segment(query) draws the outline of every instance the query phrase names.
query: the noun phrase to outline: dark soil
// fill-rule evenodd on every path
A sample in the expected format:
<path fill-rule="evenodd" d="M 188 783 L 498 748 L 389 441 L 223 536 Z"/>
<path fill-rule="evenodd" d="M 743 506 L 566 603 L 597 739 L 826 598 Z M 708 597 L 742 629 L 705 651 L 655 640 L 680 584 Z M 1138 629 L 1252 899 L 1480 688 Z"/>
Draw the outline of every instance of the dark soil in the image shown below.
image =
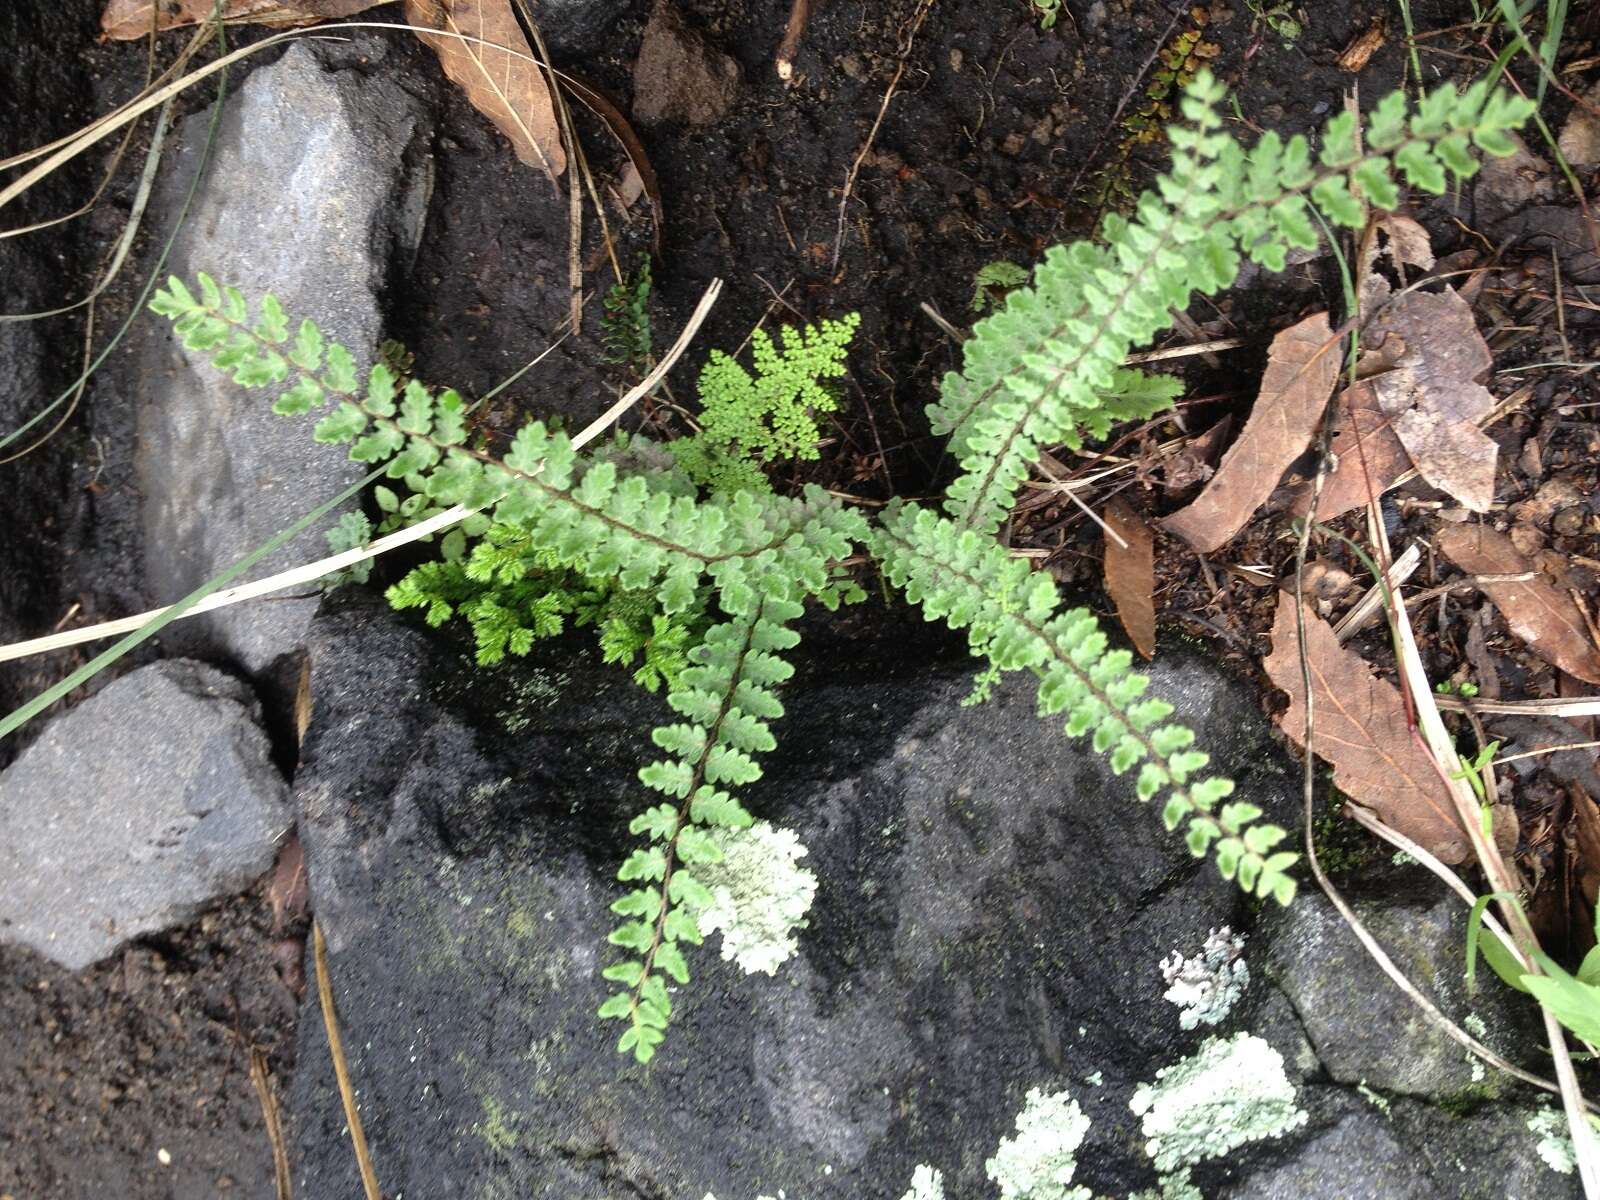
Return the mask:
<path fill-rule="evenodd" d="M 144 940 L 116 958 L 75 976 L 27 951 L 0 945 L 0 975 L 6 982 L 0 1016 L 6 1035 L 0 1038 L 0 1195 L 12 1200 L 254 1200 L 274 1197 L 272 1156 L 258 1096 L 250 1077 L 251 1047 L 264 1053 L 272 1086 L 280 1093 L 292 1063 L 297 1000 L 277 975 L 266 903 L 259 891 L 222 904 L 188 928 Z"/>
<path fill-rule="evenodd" d="M 654 305 L 658 349 L 669 342 L 712 278 L 726 281 L 722 299 L 671 383 L 683 402 L 707 349 L 739 347 L 754 322 L 862 312 L 849 390 L 812 477 L 869 501 L 934 491 L 950 471 L 919 414 L 959 352 L 918 309 L 927 300 L 958 326 L 969 322 L 974 273 L 996 258 L 1031 263 L 1047 246 L 1090 230 L 1123 133 L 1114 114 L 1138 109 L 1147 66 L 1164 41 L 1195 26 L 1192 11 L 1147 0 L 1069 0 L 1057 28 L 1043 32 L 1025 0 L 936 4 L 905 53 L 906 67 L 839 221 L 840 190 L 879 112 L 916 6 L 914 0 L 832 0 L 812 20 L 796 63 L 800 83 L 786 90 L 770 66 L 789 0 L 684 0 L 688 20 L 737 60 L 745 77 L 736 108 L 713 127 L 640 129 L 665 205 Z M 275 1078 L 291 1069 L 293 1002 L 276 974 L 263 898 L 252 894 L 76 978 L 11 949 L 0 957 L 0 1198 L 271 1196 L 271 1153 L 248 1072 L 248 1044 L 264 1048 Z M 436 187 L 421 254 L 390 295 L 392 333 L 413 352 L 420 377 L 479 395 L 545 347 L 567 311 L 567 205 L 441 77 L 427 50 L 398 34 L 383 63 L 437 103 Z M 137 547 L 105 531 L 131 529 L 130 418 L 106 386 L 41 454 L 1 469 L 9 531 L 0 544 L 0 632 L 8 640 L 170 599 L 138 595 Z M 0 10 L 0 157 L 51 140 L 134 93 L 144 74 L 143 48 L 93 43 L 99 0 L 23 0 Z M 1251 128 L 1304 131 L 1324 119 L 1355 80 L 1335 59 L 1376 18 L 1396 24 L 1390 0 L 1334 0 L 1301 9 L 1305 34 L 1287 47 L 1242 5 L 1203 10 L 1203 37 L 1221 48 L 1214 67 L 1235 84 L 1239 118 Z M 586 420 L 613 399 L 627 372 L 601 361 L 598 295 L 609 283 L 592 213 L 586 219 L 586 327 L 490 410 L 488 429 L 508 429 L 519 412 Z M 127 167 L 96 216 L 30 242 L 0 241 L 0 289 L 8 312 L 75 299 L 114 237 L 133 186 Z M 1165 544 L 1161 562 L 1164 615 L 1239 658 L 1259 654 L 1270 592 Z M 1192 310 L 1204 336 L 1264 336 L 1338 296 L 1337 274 L 1325 258 Z M 0 342 L 0 364 L 25 359 L 37 376 L 0 410 L 6 429 L 72 378 L 82 331 L 73 318 L 52 322 L 42 343 Z M 1592 451 L 1592 426 L 1551 416 L 1553 404 L 1592 400 L 1588 381 L 1542 384 L 1534 402 L 1501 432 L 1509 462 L 1532 433 L 1548 429 L 1546 463 Z M 1044 507 L 1017 525 L 1016 537 L 1048 549 L 1057 575 L 1094 587 L 1098 536 L 1070 507 Z M 1215 398 L 1188 413 L 1192 431 L 1247 408 L 1262 352 L 1246 350 L 1185 366 L 1193 395 Z M 629 108 L 633 64 L 649 5 L 638 0 L 597 56 L 561 65 Z M 8 226 L 64 210 L 93 187 L 95 163 L 58 178 L 36 204 L 5 215 Z M 0 673 L 0 701 L 8 707 L 87 656 L 66 654 Z M 1378 97 L 1400 83 L 1406 52 L 1394 28 L 1358 78 L 1363 97 Z M 1425 42 L 1424 73 L 1448 78 L 1469 67 L 1475 33 L 1462 31 Z M 1264 524 L 1229 555 L 1281 575 L 1287 548 L 1278 526 Z M 650 246 L 649 207 L 640 201 L 630 222 L 609 211 L 625 267 Z M 1426 215 L 1439 255 L 1482 245 L 1440 206 Z M 578 114 L 598 180 L 611 179 L 623 158 L 590 117 Z M 1467 19 L 1468 4 L 1439 0 L 1411 5 L 1419 31 L 1440 30 Z M 1122 180 L 1137 189 L 1160 161 L 1160 143 L 1132 150 Z M 107 297 L 105 329 L 120 320 L 140 279 L 125 278 Z M 1507 329 L 1541 320 L 1516 298 L 1500 300 Z M 1143 486 L 1127 489 L 1141 508 L 1169 512 L 1171 499 Z M 644 405 L 634 418 L 681 430 L 668 405 Z M 1579 323 L 1574 358 L 1593 357 Z M 1517 350 L 1532 362 L 1549 347 L 1530 343 Z M 1441 623 L 1449 654 L 1460 631 Z M 397 21 L 397 5 L 369 15 Z"/>

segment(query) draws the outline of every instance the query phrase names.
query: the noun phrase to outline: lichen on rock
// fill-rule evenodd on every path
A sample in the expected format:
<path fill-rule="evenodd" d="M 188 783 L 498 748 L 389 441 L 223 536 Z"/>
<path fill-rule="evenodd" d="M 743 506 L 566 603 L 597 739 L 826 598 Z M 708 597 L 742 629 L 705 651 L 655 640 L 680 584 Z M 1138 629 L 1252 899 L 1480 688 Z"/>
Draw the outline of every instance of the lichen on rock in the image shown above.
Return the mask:
<path fill-rule="evenodd" d="M 1246 1143 L 1280 1135 L 1305 1123 L 1308 1115 L 1296 1106 L 1296 1091 L 1285 1072 L 1282 1056 L 1262 1038 L 1243 1032 L 1230 1039 L 1208 1038 L 1196 1054 L 1157 1072 L 1155 1083 L 1139 1085 L 1129 1106 L 1142 1119 L 1147 1151 L 1159 1170 L 1167 1172 L 1224 1154 Z"/>
<path fill-rule="evenodd" d="M 1090 1200 L 1092 1193 L 1088 1188 L 1069 1186 L 1077 1167 L 1076 1154 L 1092 1122 L 1065 1090 L 1048 1096 L 1038 1087 L 1028 1092 L 1023 1110 L 1016 1119 L 1017 1135 L 1001 1140 L 994 1156 L 985 1162 L 986 1173 L 1000 1188 L 1001 1200 Z"/>
<path fill-rule="evenodd" d="M 918 1165 L 914 1171 L 911 1188 L 900 1200 L 945 1200 L 945 1194 L 942 1173 L 926 1165 Z"/>
<path fill-rule="evenodd" d="M 1175 951 L 1160 963 L 1163 977 L 1170 986 L 1163 996 L 1180 1009 L 1180 1026 L 1188 1031 L 1202 1024 L 1214 1027 L 1225 1018 L 1248 986 L 1249 972 L 1242 955 L 1245 938 L 1243 934 L 1234 935 L 1228 926 L 1211 930 L 1199 953 L 1190 959 Z"/>
<path fill-rule="evenodd" d="M 1571 1175 L 1576 1168 L 1575 1152 L 1564 1117 L 1558 1109 L 1546 1108 L 1537 1113 L 1526 1122 L 1528 1130 L 1538 1136 L 1537 1151 L 1540 1157 L 1550 1169 L 1564 1175 Z"/>
<path fill-rule="evenodd" d="M 795 832 L 759 820 L 745 829 L 718 829 L 711 835 L 723 855 L 722 861 L 697 868 L 700 877 L 715 899 L 697 915 L 700 934 L 722 933 L 722 959 L 735 961 L 744 972 L 772 974 L 797 950 L 796 930 L 805 926 L 805 916 L 817 891 L 815 874 L 795 864 L 808 853 Z"/>

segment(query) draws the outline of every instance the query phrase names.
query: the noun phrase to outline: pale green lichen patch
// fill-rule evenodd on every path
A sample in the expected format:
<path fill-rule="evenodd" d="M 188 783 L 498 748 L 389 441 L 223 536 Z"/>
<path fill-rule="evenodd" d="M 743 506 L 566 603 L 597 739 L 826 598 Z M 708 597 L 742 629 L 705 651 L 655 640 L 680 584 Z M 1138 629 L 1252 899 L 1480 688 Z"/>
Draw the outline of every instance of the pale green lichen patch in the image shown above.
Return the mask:
<path fill-rule="evenodd" d="M 517 1114 L 508 1112 L 494 1096 L 485 1096 L 482 1101 L 484 1117 L 476 1126 L 476 1132 L 496 1154 L 506 1154 L 516 1146 L 519 1137 L 513 1126 L 518 1118 Z"/>
<path fill-rule="evenodd" d="M 942 1173 L 926 1165 L 919 1165 L 914 1171 L 911 1188 L 900 1200 L 945 1200 Z"/>
<path fill-rule="evenodd" d="M 1188 958 L 1176 951 L 1160 964 L 1164 979 L 1169 985 L 1164 998 L 1180 1008 L 1180 1026 L 1192 1030 L 1201 1024 L 1215 1026 L 1225 1018 L 1248 986 L 1249 974 L 1243 958 L 1244 934 L 1235 935 L 1228 926 L 1212 929 L 1197 955 Z"/>
<path fill-rule="evenodd" d="M 696 922 L 703 936 L 721 932 L 723 960 L 733 960 L 745 973 L 772 973 L 797 950 L 796 931 L 805 925 L 805 916 L 816 894 L 817 876 L 796 864 L 808 851 L 794 832 L 759 820 L 745 829 L 717 829 L 710 835 L 722 853 L 722 861 L 697 867 L 696 874 L 712 894 L 713 902 L 699 911 Z"/>
<path fill-rule="evenodd" d="M 1142 1118 L 1147 1150 L 1159 1170 L 1167 1172 L 1224 1154 L 1245 1143 L 1281 1135 L 1305 1123 L 1307 1114 L 1295 1106 L 1296 1090 L 1286 1075 L 1281 1055 L 1261 1038 L 1244 1032 L 1229 1039 L 1209 1038 L 1196 1054 L 1158 1072 L 1155 1083 L 1139 1085 L 1129 1107 Z"/>
<path fill-rule="evenodd" d="M 1565 1119 L 1559 1109 L 1545 1108 L 1527 1120 L 1527 1128 L 1539 1138 L 1536 1149 L 1540 1157 L 1552 1170 L 1565 1175 L 1571 1175 L 1576 1167 L 1576 1157 Z"/>
<path fill-rule="evenodd" d="M 1077 1166 L 1076 1153 L 1092 1123 L 1066 1091 L 1047 1095 L 1040 1089 L 1029 1090 L 1023 1110 L 1016 1119 L 1016 1135 L 1001 1141 L 994 1156 L 985 1162 L 987 1176 L 999 1185 L 1002 1200 L 1090 1200 L 1092 1194 L 1088 1188 L 1069 1186 Z"/>
<path fill-rule="evenodd" d="M 1161 1176 L 1158 1189 L 1149 1189 L 1130 1195 L 1128 1200 L 1204 1200 L 1203 1194 L 1193 1182 L 1187 1167 L 1179 1171 Z"/>

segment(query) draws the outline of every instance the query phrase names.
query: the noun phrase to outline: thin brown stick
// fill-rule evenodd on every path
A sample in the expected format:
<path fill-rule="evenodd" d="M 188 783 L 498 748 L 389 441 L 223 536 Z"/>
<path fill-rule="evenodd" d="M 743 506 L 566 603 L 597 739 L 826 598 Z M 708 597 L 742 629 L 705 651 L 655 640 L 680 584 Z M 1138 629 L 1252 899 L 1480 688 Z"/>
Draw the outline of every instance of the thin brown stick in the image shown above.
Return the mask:
<path fill-rule="evenodd" d="M 336 1015 L 327 958 L 325 939 L 318 920 L 312 922 L 314 961 L 319 999 L 338 1087 L 364 1189 L 366 1200 L 383 1200 L 372 1163 L 349 1075 Z"/>
<path fill-rule="evenodd" d="M 293 1200 L 292 1175 L 277 1102 L 271 1086 L 265 1054 L 253 1044 L 249 1049 L 249 1075 L 262 1109 L 264 1123 L 273 1154 L 275 1192 L 276 1200 Z"/>
<path fill-rule="evenodd" d="M 921 0 L 911 21 L 898 57 L 897 65 L 869 132 L 848 172 L 839 202 L 835 243 L 829 272 L 831 276 L 836 275 L 841 255 L 847 217 L 847 207 L 860 169 L 873 144 L 894 94 L 904 73 L 915 38 L 935 0 Z"/>
<path fill-rule="evenodd" d="M 775 56 L 776 74 L 786 83 L 792 83 L 794 71 L 793 61 L 798 51 L 811 11 L 811 0 L 793 0 L 786 27 Z"/>

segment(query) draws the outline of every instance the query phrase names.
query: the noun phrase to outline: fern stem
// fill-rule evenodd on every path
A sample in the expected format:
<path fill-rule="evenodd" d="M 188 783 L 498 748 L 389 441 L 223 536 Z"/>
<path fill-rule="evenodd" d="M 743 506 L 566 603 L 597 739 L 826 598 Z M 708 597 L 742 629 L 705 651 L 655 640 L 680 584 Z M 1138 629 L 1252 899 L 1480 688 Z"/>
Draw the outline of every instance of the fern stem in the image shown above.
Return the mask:
<path fill-rule="evenodd" d="M 1039 642 L 1053 661 L 1070 671 L 1096 700 L 1112 712 L 1125 712 L 1127 708 L 1096 683 L 1092 675 L 1061 649 L 1048 630 L 1027 617 L 1020 604 L 997 600 L 987 582 L 975 574 L 926 554 L 916 542 L 899 534 L 890 523 L 885 523 L 876 533 L 881 540 L 893 543 L 903 555 L 921 560 L 930 569 L 957 581 L 973 595 L 982 595 L 986 604 L 992 604 Z M 1169 793 L 1184 802 L 1190 810 L 1189 821 L 1204 824 L 1218 837 L 1237 837 L 1241 831 L 1214 816 L 1207 805 L 1199 804 L 1186 786 L 1173 782 Z M 1160 751 L 1149 736 L 1130 722 L 1124 722 L 1127 734 L 1139 743 L 1148 761 L 1164 763 L 1168 756 Z M 1033 673 L 1042 678 L 1042 669 L 1034 666 Z M 981 629 L 976 619 L 973 626 Z"/>

